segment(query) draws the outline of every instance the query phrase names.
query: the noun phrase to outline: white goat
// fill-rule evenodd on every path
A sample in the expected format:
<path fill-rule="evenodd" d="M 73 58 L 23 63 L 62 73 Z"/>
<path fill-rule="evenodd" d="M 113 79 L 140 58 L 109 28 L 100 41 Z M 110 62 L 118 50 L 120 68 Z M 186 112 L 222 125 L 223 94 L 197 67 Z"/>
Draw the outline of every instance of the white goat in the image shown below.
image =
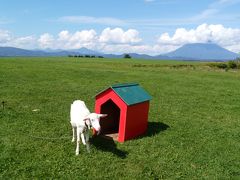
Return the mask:
<path fill-rule="evenodd" d="M 108 116 L 106 114 L 102 114 L 90 113 L 90 112 L 83 101 L 79 100 L 76 100 L 71 104 L 70 115 L 71 120 L 70 121 L 72 128 L 73 135 L 72 142 L 76 141 L 75 140 L 75 133 L 77 136 L 77 140 L 76 155 L 80 154 L 79 153 L 79 149 L 80 137 L 81 135 L 82 143 L 87 146 L 88 153 L 90 151 L 89 140 L 89 131 L 91 128 L 92 126 L 98 133 L 99 135 L 101 127 L 100 129 L 99 119 L 102 117 Z M 76 133 L 77 131 L 77 135 Z"/>

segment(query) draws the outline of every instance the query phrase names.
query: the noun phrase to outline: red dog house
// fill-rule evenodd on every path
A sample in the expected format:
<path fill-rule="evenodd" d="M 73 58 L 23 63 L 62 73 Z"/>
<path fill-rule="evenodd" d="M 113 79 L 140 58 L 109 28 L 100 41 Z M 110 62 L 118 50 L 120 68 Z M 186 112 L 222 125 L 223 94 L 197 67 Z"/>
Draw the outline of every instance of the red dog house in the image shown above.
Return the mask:
<path fill-rule="evenodd" d="M 147 128 L 148 118 L 149 104 L 149 100 L 151 100 L 151 96 L 141 87 L 137 84 L 117 84 L 119 85 L 114 85 L 110 87 L 96 95 L 95 112 L 97 113 L 108 114 L 108 116 L 100 120 L 101 130 L 101 134 L 111 137 L 119 142 L 123 142 L 127 140 L 138 136 L 144 133 Z"/>

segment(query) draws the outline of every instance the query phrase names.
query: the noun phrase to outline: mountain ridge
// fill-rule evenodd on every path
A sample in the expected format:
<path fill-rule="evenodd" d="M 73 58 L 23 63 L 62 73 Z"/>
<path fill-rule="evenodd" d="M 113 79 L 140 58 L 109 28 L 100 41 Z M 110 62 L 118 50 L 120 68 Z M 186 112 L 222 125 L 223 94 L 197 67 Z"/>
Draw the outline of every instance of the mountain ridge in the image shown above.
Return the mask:
<path fill-rule="evenodd" d="M 186 44 L 179 48 L 174 51 L 164 54 L 153 56 L 145 54 L 131 53 L 127 53 L 132 57 L 138 59 L 149 59 L 158 60 L 162 59 L 171 60 L 190 60 L 213 61 L 222 61 L 231 60 L 235 59 L 240 56 L 239 54 L 235 53 L 223 48 L 217 44 L 207 43 L 194 43 L 190 44 Z M 63 50 L 60 49 L 56 50 L 51 49 L 39 50 L 29 50 L 13 47 L 0 47 L 0 57 L 3 56 L 7 57 L 12 56 L 27 56 L 31 57 L 38 56 L 42 57 L 47 56 L 57 56 L 80 55 L 89 55 L 102 56 L 108 58 L 123 58 L 124 54 L 117 55 L 115 54 L 106 54 L 96 51 L 83 47 L 79 49 Z"/>
<path fill-rule="evenodd" d="M 224 60 L 229 60 L 234 59 L 238 57 L 238 54 L 237 54 L 226 49 L 216 44 L 210 43 L 194 43 L 190 44 L 186 44 L 179 48 L 174 51 L 170 52 L 166 54 L 165 55 L 169 57 L 185 58 L 189 59 L 210 60 L 215 60 L 219 59 Z"/>

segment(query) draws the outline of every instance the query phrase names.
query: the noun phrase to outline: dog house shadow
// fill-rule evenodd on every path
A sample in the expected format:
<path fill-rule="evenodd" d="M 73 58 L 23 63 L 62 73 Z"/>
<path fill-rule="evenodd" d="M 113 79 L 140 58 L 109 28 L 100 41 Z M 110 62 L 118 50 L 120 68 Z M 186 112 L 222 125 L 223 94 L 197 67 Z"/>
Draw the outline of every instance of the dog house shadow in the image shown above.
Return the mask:
<path fill-rule="evenodd" d="M 98 136 L 100 137 L 91 138 L 90 140 L 92 145 L 97 149 L 106 152 L 110 152 L 116 156 L 123 159 L 127 157 L 128 153 L 129 152 L 118 149 L 116 143 L 113 138 L 103 138 L 103 136 Z M 160 122 L 148 122 L 148 128 L 145 134 L 135 139 L 140 139 L 146 137 L 151 137 L 156 135 L 170 128 L 170 126 L 164 123 Z"/>
<path fill-rule="evenodd" d="M 139 137 L 139 138 L 148 137 L 154 136 L 168 129 L 169 127 L 170 129 L 170 126 L 164 123 L 160 122 L 148 122 L 148 128 L 146 133 Z"/>
<path fill-rule="evenodd" d="M 90 141 L 91 145 L 92 145 L 97 149 L 105 152 L 109 152 L 122 159 L 125 159 L 127 157 L 128 153 L 129 152 L 118 149 L 116 144 L 113 139 L 109 138 L 94 137 L 96 138 L 91 138 Z"/>

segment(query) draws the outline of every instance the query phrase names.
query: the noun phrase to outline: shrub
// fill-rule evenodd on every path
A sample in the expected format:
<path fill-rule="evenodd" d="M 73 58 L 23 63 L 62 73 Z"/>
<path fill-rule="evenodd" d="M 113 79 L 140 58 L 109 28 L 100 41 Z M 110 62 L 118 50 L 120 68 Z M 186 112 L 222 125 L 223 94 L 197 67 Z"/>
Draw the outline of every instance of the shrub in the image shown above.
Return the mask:
<path fill-rule="evenodd" d="M 130 58 L 132 57 L 128 54 L 124 54 L 124 58 Z"/>
<path fill-rule="evenodd" d="M 216 66 L 221 69 L 227 69 L 228 67 L 228 65 L 224 63 L 218 63 Z"/>
<path fill-rule="evenodd" d="M 237 61 L 229 61 L 228 63 L 228 67 L 232 69 L 236 69 L 237 67 Z"/>

